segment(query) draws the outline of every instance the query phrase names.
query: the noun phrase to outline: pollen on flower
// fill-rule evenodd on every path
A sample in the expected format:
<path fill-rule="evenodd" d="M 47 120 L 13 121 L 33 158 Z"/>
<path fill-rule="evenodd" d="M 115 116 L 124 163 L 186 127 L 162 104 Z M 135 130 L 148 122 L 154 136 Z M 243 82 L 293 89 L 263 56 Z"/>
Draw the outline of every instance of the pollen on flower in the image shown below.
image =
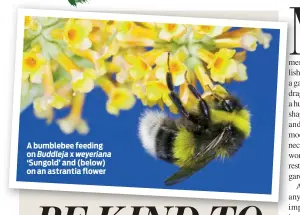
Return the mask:
<path fill-rule="evenodd" d="M 37 64 L 36 58 L 35 60 L 33 57 L 27 57 L 29 58 L 25 59 L 25 64 L 29 66 L 27 67 L 34 68 Z"/>
<path fill-rule="evenodd" d="M 176 24 L 169 24 L 168 23 L 167 28 L 169 32 L 173 32 L 176 28 Z"/>
<path fill-rule="evenodd" d="M 166 82 L 167 73 L 171 74 L 174 87 L 185 108 L 189 110 L 195 109 L 196 97 L 190 93 L 187 82 L 196 87 L 200 84 L 204 91 L 203 96 L 207 96 L 211 90 L 220 93 L 226 93 L 222 88 L 222 83 L 241 82 L 249 80 L 246 59 L 248 53 L 253 54 L 259 46 L 267 49 L 271 44 L 272 36 L 262 29 L 250 28 L 238 28 L 231 26 L 192 25 L 172 23 L 163 23 L 105 20 L 76 19 L 72 18 L 43 18 L 26 16 L 24 20 L 24 48 L 22 66 L 22 99 L 25 100 L 24 104 L 32 104 L 35 116 L 45 120 L 49 125 L 53 121 L 55 112 L 66 107 L 69 111 L 68 115 L 56 121 L 62 132 L 69 134 L 76 132 L 84 135 L 88 133 L 90 129 L 84 117 L 83 111 L 86 94 L 93 92 L 95 88 L 100 88 L 106 95 L 106 112 L 116 117 L 134 107 L 138 100 L 145 106 L 151 107 L 156 106 L 163 110 L 178 114 L 178 110 L 169 96 L 170 92 Z M 224 156 L 221 151 L 219 156 Z"/>
<path fill-rule="evenodd" d="M 76 34 L 77 34 L 75 30 L 74 29 L 70 29 L 68 32 L 68 38 L 72 41 L 74 41 L 76 38 Z"/>
<path fill-rule="evenodd" d="M 37 53 L 31 52 L 25 52 L 23 56 L 23 68 L 25 71 L 34 72 L 35 72 L 40 69 L 40 68 L 44 63 L 45 65 L 45 60 L 42 55 Z"/>
<path fill-rule="evenodd" d="M 222 58 L 218 57 L 217 57 L 214 63 L 214 67 L 218 69 L 220 69 L 221 66 L 223 62 L 224 62 Z"/>

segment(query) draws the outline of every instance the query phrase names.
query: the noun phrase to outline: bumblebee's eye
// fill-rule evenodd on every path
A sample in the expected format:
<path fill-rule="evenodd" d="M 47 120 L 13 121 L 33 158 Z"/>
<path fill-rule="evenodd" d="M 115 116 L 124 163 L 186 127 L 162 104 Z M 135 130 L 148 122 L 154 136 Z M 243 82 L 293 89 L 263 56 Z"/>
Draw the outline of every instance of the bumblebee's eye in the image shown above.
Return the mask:
<path fill-rule="evenodd" d="M 222 101 L 222 106 L 223 110 L 227 111 L 228 112 L 238 111 L 242 109 L 242 105 L 240 104 L 238 100 L 233 97 L 228 97 L 223 100 Z"/>
<path fill-rule="evenodd" d="M 224 109 L 225 110 L 229 112 L 232 112 L 235 108 L 236 105 L 234 101 L 230 99 L 225 99 L 224 101 L 223 99 L 222 105 Z"/>

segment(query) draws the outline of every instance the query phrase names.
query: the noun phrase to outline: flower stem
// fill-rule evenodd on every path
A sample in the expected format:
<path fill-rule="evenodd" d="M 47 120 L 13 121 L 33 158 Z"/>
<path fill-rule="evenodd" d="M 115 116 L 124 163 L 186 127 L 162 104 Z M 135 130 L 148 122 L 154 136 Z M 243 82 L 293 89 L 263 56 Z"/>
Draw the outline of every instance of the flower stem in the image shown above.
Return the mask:
<path fill-rule="evenodd" d="M 66 55 L 62 52 L 61 52 L 57 54 L 56 59 L 59 64 L 68 72 L 71 73 L 71 70 L 74 70 L 81 71 L 81 69 Z"/>
<path fill-rule="evenodd" d="M 90 49 L 84 50 L 79 50 L 74 48 L 70 48 L 73 53 L 83 58 L 85 58 L 94 63 L 100 58 L 100 54 L 99 56 L 98 52 L 94 51 Z"/>
<path fill-rule="evenodd" d="M 217 39 L 215 40 L 215 44 L 217 48 L 240 48 L 241 46 L 241 39 L 239 38 L 223 38 L 221 39 Z"/>
<path fill-rule="evenodd" d="M 228 31 L 224 33 L 217 37 L 217 39 L 223 38 L 227 38 L 231 37 L 232 38 L 241 37 L 245 34 L 250 33 L 254 33 L 259 29 L 251 28 L 239 28 L 241 29 L 231 30 L 233 31 Z"/>
<path fill-rule="evenodd" d="M 195 69 L 195 73 L 204 91 L 210 91 L 210 89 L 212 89 L 214 85 L 210 78 L 206 72 L 205 67 L 204 69 L 203 65 L 198 65 Z"/>
<path fill-rule="evenodd" d="M 54 86 L 53 78 L 50 64 L 48 62 L 45 66 L 45 70 L 43 74 L 43 78 L 42 81 L 44 90 L 44 94 L 45 96 L 49 96 L 53 95 L 54 91 L 55 91 Z"/>
<path fill-rule="evenodd" d="M 112 83 L 107 76 L 100 76 L 102 77 L 98 78 L 96 82 L 97 82 L 97 83 L 103 90 L 107 95 L 111 95 L 112 92 L 115 87 L 113 83 Z"/>
<path fill-rule="evenodd" d="M 200 48 L 198 51 L 198 55 L 200 59 L 204 61 L 206 63 L 210 63 L 212 61 L 213 57 L 213 53 L 212 53 L 209 51 L 203 48 Z"/>
<path fill-rule="evenodd" d="M 73 98 L 72 101 L 72 103 L 70 115 L 71 116 L 77 119 L 77 118 L 81 118 L 82 111 L 84 103 L 85 98 L 85 94 L 83 93 L 81 93 L 77 92 Z"/>

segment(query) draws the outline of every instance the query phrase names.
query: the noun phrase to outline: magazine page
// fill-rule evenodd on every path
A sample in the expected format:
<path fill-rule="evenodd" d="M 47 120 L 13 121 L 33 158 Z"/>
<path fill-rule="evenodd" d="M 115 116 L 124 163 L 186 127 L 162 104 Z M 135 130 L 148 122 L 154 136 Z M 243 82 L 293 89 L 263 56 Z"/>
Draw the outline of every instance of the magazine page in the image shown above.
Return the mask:
<path fill-rule="evenodd" d="M 285 72 L 285 59 L 287 24 L 282 22 L 270 22 L 139 15 L 20 9 L 18 13 L 18 29 L 13 121 L 12 139 L 10 188 L 20 188 L 143 195 L 163 196 L 244 200 L 278 201 L 279 189 L 281 137 L 283 116 L 283 95 Z M 257 85 L 262 85 L 268 77 L 268 87 L 262 91 Z M 269 110 L 261 114 L 261 106 Z M 255 72 L 259 69 L 264 72 Z"/>
<path fill-rule="evenodd" d="M 204 19 L 187 19 L 171 12 L 165 17 L 126 15 L 117 21 L 123 31 L 133 26 L 139 29 L 138 36 L 117 34 L 110 45 L 101 50 L 103 44 L 99 44 L 97 52 L 92 37 L 85 38 L 81 44 L 69 44 L 77 28 L 85 29 L 90 23 L 105 24 L 107 31 L 110 14 L 75 13 L 55 11 L 22 10 L 21 14 L 33 29 L 35 23 L 46 22 L 46 36 L 57 36 L 50 45 L 43 41 L 36 51 L 35 42 L 26 43 L 26 25 L 18 39 L 28 45 L 27 50 L 18 51 L 22 64 L 19 68 L 30 67 L 30 61 L 38 59 L 47 52 L 52 63 L 47 65 L 47 59 L 42 59 L 38 69 L 20 82 L 15 97 L 21 97 L 14 122 L 19 125 L 19 130 L 13 130 L 10 187 L 31 190 L 20 192 L 20 214 L 102 214 L 108 213 L 131 214 L 165 213 L 174 214 L 277 214 L 278 208 L 282 126 L 283 118 L 283 98 L 285 75 L 286 23 L 277 21 L 277 12 L 256 12 L 233 12 L 218 15 L 214 12 L 203 13 Z M 189 133 L 182 133 L 183 140 L 194 141 L 191 136 L 207 139 L 207 147 L 183 159 L 201 161 L 195 167 L 177 163 L 182 153 L 187 151 L 188 144 L 177 151 L 175 142 L 180 144 L 180 135 L 176 134 L 177 140 L 169 136 L 170 132 L 181 132 L 180 128 Z M 151 27 L 152 21 L 168 21 L 177 29 L 182 25 L 192 32 L 192 41 L 174 43 L 181 46 L 169 48 L 167 44 L 174 40 L 184 39 L 185 30 L 175 36 L 163 28 L 155 29 L 163 50 L 154 47 L 149 34 Z M 207 125 L 206 132 L 218 131 L 212 139 L 200 128 L 193 128 L 195 122 L 186 113 L 206 112 L 205 106 L 217 125 Z M 216 144 L 226 137 L 226 142 L 235 144 L 241 131 L 243 139 L 239 144 L 221 150 Z M 210 151 L 211 147 L 218 147 L 218 154 L 204 163 L 202 151 Z M 123 51 L 128 53 L 108 53 L 113 43 L 122 41 Z M 64 54 L 62 59 L 56 55 L 55 46 L 67 47 L 69 52 Z M 229 73 L 218 77 L 218 61 Z M 140 84 L 148 96 L 143 98 L 140 92 L 132 90 Z M 144 69 L 149 70 L 152 76 L 134 77 Z M 98 40 L 106 32 L 99 32 L 93 27 L 91 31 Z M 131 49 L 138 42 L 148 49 L 144 50 Z M 69 101 L 63 101 L 67 96 L 59 96 L 60 86 L 69 97 Z M 39 74 L 41 68 L 52 71 L 47 76 Z M 267 78 L 269 83 L 267 89 L 260 88 Z M 47 84 L 53 85 L 51 93 L 45 91 Z M 143 29 L 148 31 L 144 38 L 139 38 Z M 227 128 L 228 120 L 238 127 Z M 70 191 L 66 192 L 47 192 L 42 190 Z M 207 58 L 211 55 L 216 55 L 210 63 Z M 207 118 L 201 114 L 201 124 Z M 115 20 L 122 13 L 114 13 Z M 59 31 L 63 32 L 63 39 L 59 38 Z M 269 111 L 261 113 L 261 106 Z M 171 71 L 181 67 L 182 72 Z M 228 57 L 233 60 L 222 63 Z M 170 101 L 164 95 L 165 88 Z M 189 103 L 201 106 L 189 107 Z M 163 134 L 157 140 L 158 131 Z M 117 69 L 115 73 L 107 68 Z M 28 75 L 22 70 L 22 77 Z M 104 63 L 106 71 L 101 71 Z M 224 112 L 225 118 L 219 119 Z M 175 62 L 180 56 L 180 63 Z M 256 22 L 245 20 L 261 20 Z M 63 107 L 57 108 L 57 103 Z"/>
<path fill-rule="evenodd" d="M 284 129 L 282 155 L 283 155 L 281 181 L 281 194 L 279 212 L 281 214 L 288 214 L 292 215 L 300 213 L 299 195 L 299 147 L 298 149 L 299 140 L 298 136 L 299 132 L 299 128 L 298 124 L 299 120 L 297 116 L 299 112 L 299 107 L 297 104 L 299 101 L 299 90 L 296 83 L 299 82 L 299 72 L 298 63 L 300 58 L 299 53 L 299 44 L 297 43 L 299 36 L 299 8 L 300 4 L 295 1 L 288 1 L 283 3 L 279 15 L 279 19 L 287 21 L 289 26 L 288 29 L 287 63 L 286 74 L 287 76 L 285 92 L 285 124 Z"/>

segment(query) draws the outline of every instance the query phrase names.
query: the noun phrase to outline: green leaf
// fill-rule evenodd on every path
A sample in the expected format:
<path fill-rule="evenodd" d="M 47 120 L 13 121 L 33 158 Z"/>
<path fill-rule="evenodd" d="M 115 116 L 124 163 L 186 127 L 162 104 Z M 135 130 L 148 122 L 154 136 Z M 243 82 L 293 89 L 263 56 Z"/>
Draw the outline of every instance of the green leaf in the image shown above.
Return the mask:
<path fill-rule="evenodd" d="M 76 7 L 78 3 L 82 3 L 81 4 L 88 2 L 88 0 L 68 0 L 71 5 Z"/>

